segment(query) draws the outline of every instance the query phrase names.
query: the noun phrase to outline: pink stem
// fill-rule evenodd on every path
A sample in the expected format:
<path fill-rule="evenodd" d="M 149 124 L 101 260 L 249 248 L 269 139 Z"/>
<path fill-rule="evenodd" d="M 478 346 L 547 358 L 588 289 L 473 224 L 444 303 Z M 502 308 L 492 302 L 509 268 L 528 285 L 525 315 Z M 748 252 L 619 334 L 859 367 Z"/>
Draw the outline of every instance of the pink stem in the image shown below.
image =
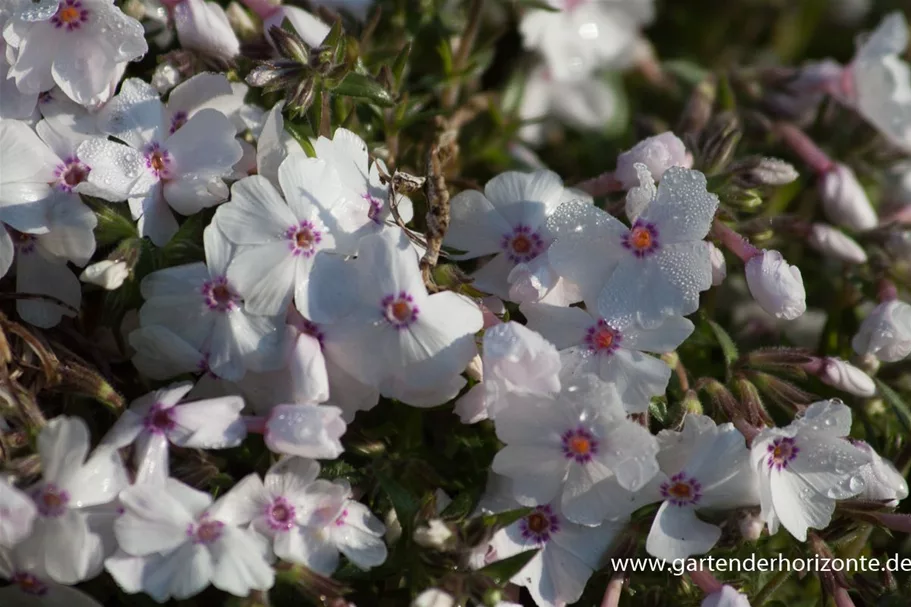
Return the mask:
<path fill-rule="evenodd" d="M 722 584 L 710 571 L 704 570 L 698 570 L 700 571 L 687 572 L 692 581 L 707 595 L 720 592 L 722 588 Z"/>
<path fill-rule="evenodd" d="M 884 526 L 892 530 L 907 533 L 911 533 L 911 515 L 894 513 L 886 513 L 877 512 L 869 514 Z"/>
<path fill-rule="evenodd" d="M 608 584 L 600 607 L 618 607 L 624 583 L 624 574 L 619 572 L 613 575 Z"/>
<path fill-rule="evenodd" d="M 754 257 L 762 254 L 762 251 L 749 243 L 744 237 L 733 230 L 716 218 L 713 223 L 712 230 L 713 235 L 720 240 L 723 245 L 745 263 Z"/>
<path fill-rule="evenodd" d="M 621 183 L 615 179 L 613 172 L 606 172 L 596 177 L 579 183 L 572 187 L 582 190 L 594 197 L 602 196 L 610 193 L 622 191 L 623 187 Z"/>
<path fill-rule="evenodd" d="M 240 0 L 261 19 L 264 20 L 270 17 L 280 9 L 280 6 L 267 0 Z"/>
<path fill-rule="evenodd" d="M 247 432 L 255 434 L 265 434 L 268 418 L 264 416 L 244 416 L 244 423 L 245 421 Z"/>
<path fill-rule="evenodd" d="M 749 448 L 754 438 L 760 433 L 761 429 L 750 424 L 747 420 L 742 417 L 735 417 L 732 421 L 732 423 L 739 432 L 744 436 L 746 444 Z"/>
<path fill-rule="evenodd" d="M 844 588 L 839 587 L 834 591 L 833 596 L 836 607 L 856 607 L 854 602 L 850 597 L 848 591 Z"/>
<path fill-rule="evenodd" d="M 885 218 L 882 223 L 885 224 L 896 223 L 900 224 L 911 225 L 911 204 L 907 204 Z"/>
<path fill-rule="evenodd" d="M 779 122 L 773 126 L 774 132 L 808 165 L 818 174 L 823 174 L 832 170 L 836 165 L 827 154 L 821 149 L 800 129 L 789 123 Z"/>
<path fill-rule="evenodd" d="M 799 366 L 807 373 L 811 375 L 818 375 L 823 372 L 827 364 L 826 358 L 812 357 L 811 361 Z"/>
<path fill-rule="evenodd" d="M 879 283 L 877 292 L 878 300 L 882 303 L 895 300 L 898 298 L 898 291 L 896 285 L 891 281 L 884 278 Z"/>

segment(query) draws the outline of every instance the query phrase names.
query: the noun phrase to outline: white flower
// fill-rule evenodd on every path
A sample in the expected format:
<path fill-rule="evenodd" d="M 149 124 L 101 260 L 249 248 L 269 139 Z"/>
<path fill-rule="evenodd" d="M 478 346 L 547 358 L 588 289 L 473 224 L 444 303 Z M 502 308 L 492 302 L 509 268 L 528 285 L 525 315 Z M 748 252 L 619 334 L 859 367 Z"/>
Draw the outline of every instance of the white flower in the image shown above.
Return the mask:
<path fill-rule="evenodd" d="M 102 607 L 101 603 L 79 590 L 55 582 L 49 578 L 38 573 L 34 563 L 18 551 L 12 550 L 0 549 L 0 579 L 8 580 L 10 584 L 0 589 L 0 603 L 14 607 Z"/>
<path fill-rule="evenodd" d="M 555 501 L 569 520 L 586 525 L 597 525 L 617 508 L 618 493 L 613 490 L 617 484 L 624 490 L 632 492 L 641 489 L 658 471 L 655 455 L 659 449 L 655 439 L 644 427 L 627 419 L 625 410 L 614 388 L 586 374 L 570 385 L 565 385 L 559 394 L 508 395 L 509 403 L 495 418 L 497 436 L 506 446 L 497 453 L 491 466 L 493 472 L 511 478 L 514 496 L 521 503 L 531 506 Z"/>
<path fill-rule="evenodd" d="M 318 459 L 336 459 L 344 450 L 339 438 L 345 433 L 347 427 L 341 416 L 342 412 L 338 407 L 307 404 L 284 404 L 273 407 L 266 422 L 264 436 L 267 447 L 275 453 Z"/>
<path fill-rule="evenodd" d="M 102 441 L 103 445 L 122 448 L 134 443 L 134 462 L 137 482 L 163 482 L 169 477 L 168 454 L 168 443 L 181 447 L 203 449 L 218 449 L 238 446 L 246 436 L 246 427 L 240 413 L 244 405 L 242 398 L 229 396 L 186 403 L 181 402 L 193 386 L 193 382 L 182 382 L 147 394 L 134 401 L 123 413 Z"/>
<path fill-rule="evenodd" d="M 414 540 L 418 545 L 439 550 L 442 549 L 453 536 L 453 534 L 449 527 L 441 519 L 435 518 L 430 520 L 424 525 L 415 530 L 414 535 Z"/>
<path fill-rule="evenodd" d="M 664 394 L 672 371 L 666 363 L 644 352 L 665 353 L 674 351 L 694 330 L 694 324 L 683 317 L 673 316 L 665 318 L 661 324 L 652 329 L 646 329 L 633 321 L 630 315 L 620 313 L 603 316 L 575 307 L 561 307 L 538 304 L 525 304 L 520 309 L 528 320 L 528 327 L 539 332 L 559 349 L 564 371 L 568 376 L 578 376 L 590 373 L 615 387 L 628 413 L 645 413 L 652 397 Z"/>
<path fill-rule="evenodd" d="M 852 347 L 859 355 L 872 355 L 884 362 L 895 362 L 903 359 L 911 353 L 911 305 L 898 300 L 882 302 L 864 319 L 857 333 L 852 340 Z"/>
<path fill-rule="evenodd" d="M 128 342 L 135 351 L 132 361 L 139 372 L 147 377 L 157 380 L 166 380 L 183 373 L 194 373 L 208 370 L 207 356 L 168 328 L 158 325 L 149 325 L 132 330 L 128 336 Z"/>
<path fill-rule="evenodd" d="M 482 360 L 484 380 L 475 386 L 455 404 L 455 411 L 465 423 L 475 423 L 483 419 L 492 418 L 506 405 L 506 395 L 511 394 L 556 393 L 562 388 L 559 376 L 562 367 L 559 354 L 556 348 L 538 333 L 515 321 L 496 325 L 486 330 L 484 335 Z"/>
<path fill-rule="evenodd" d="M 862 264 L 867 262 L 867 255 L 863 248 L 854 240 L 839 230 L 822 223 L 814 223 L 810 229 L 808 244 L 823 254 L 850 264 Z"/>
<path fill-rule="evenodd" d="M 865 441 L 857 440 L 851 440 L 852 444 L 859 449 L 869 454 L 872 459 L 871 463 L 862 469 L 861 473 L 864 483 L 864 490 L 858 495 L 858 499 L 882 501 L 891 507 L 896 507 L 900 501 L 906 498 L 909 493 L 907 482 L 892 462 L 882 457 Z"/>
<path fill-rule="evenodd" d="M 602 311 L 603 315 L 620 313 L 629 314 L 647 329 L 660 325 L 665 317 L 688 315 L 698 308 L 700 292 L 711 288 L 712 270 L 710 248 L 703 239 L 710 228 L 718 202 L 717 196 L 706 191 L 706 179 L 700 172 L 678 167 L 669 167 L 656 189 L 645 166 L 638 165 L 642 187 L 633 189 L 648 192 L 645 197 L 648 201 L 630 228 L 597 207 L 573 202 L 564 204 L 548 221 L 548 227 L 557 239 L 549 252 L 551 263 L 563 277 L 579 286 L 589 309 Z"/>
<path fill-rule="evenodd" d="M 234 497 L 242 490 L 242 482 L 213 504 L 211 496 L 172 479 L 163 484 L 137 484 L 120 493 L 124 512 L 114 524 L 114 532 L 121 551 L 105 561 L 105 568 L 126 593 L 145 592 L 161 604 L 171 598 L 182 600 L 199 593 L 210 584 L 221 590 L 239 596 L 247 596 L 251 590 L 268 590 L 274 584 L 274 574 L 252 532 L 244 528 L 253 519 L 254 513 L 238 504 Z"/>
<path fill-rule="evenodd" d="M 533 9 L 526 12 L 519 25 L 525 48 L 538 51 L 543 55 L 549 68 L 557 79 L 586 76 L 599 67 L 625 67 L 631 62 L 641 26 L 651 21 L 654 11 L 652 0 L 638 0 L 622 2 L 603 2 L 587 0 L 569 2 L 554 0 L 550 3 L 556 11 Z"/>
<path fill-rule="evenodd" d="M 861 469 L 870 463 L 871 457 L 846 440 L 851 427 L 851 410 L 838 400 L 816 402 L 809 406 L 803 415 L 784 428 L 765 429 L 754 438 L 751 449 L 751 465 L 759 475 L 762 515 L 766 520 L 770 533 L 776 533 L 780 523 L 797 539 L 805 542 L 808 528 L 823 529 L 829 524 L 835 508 L 835 500 L 855 496 L 865 488 Z"/>
<path fill-rule="evenodd" d="M 218 231 L 215 226 L 211 225 L 203 233 L 207 263 L 196 263 L 173 267 L 151 273 L 141 283 L 141 292 L 146 301 L 140 310 L 141 327 L 157 325 L 164 327 L 204 354 L 206 358 L 206 368 L 219 377 L 234 381 L 242 377 L 248 367 L 254 370 L 277 369 L 283 362 L 285 334 L 283 318 L 252 315 L 246 310 L 243 301 L 234 285 L 227 279 L 226 272 L 231 253 L 231 245 Z"/>
<path fill-rule="evenodd" d="M 853 230 L 862 231 L 869 230 L 877 226 L 878 218 L 862 186 L 857 179 L 852 169 L 845 164 L 835 163 L 832 168 L 821 175 L 818 184 L 819 193 L 826 217 L 833 223 Z"/>
<path fill-rule="evenodd" d="M 640 184 L 640 177 L 636 169 L 635 164 L 644 164 L 647 168 L 653 181 L 660 181 L 665 172 L 672 166 L 688 168 L 692 167 L 692 157 L 688 153 L 683 142 L 672 132 L 668 131 L 642 140 L 629 150 L 619 155 L 614 176 L 622 185 L 624 189 L 630 189 Z"/>
<path fill-rule="evenodd" d="M 99 190 L 98 195 L 113 202 L 129 199 L 131 212 L 139 222 L 140 235 L 149 237 L 156 246 L 164 246 L 177 231 L 178 225 L 169 207 L 184 215 L 190 215 L 228 199 L 228 189 L 222 180 L 242 157 L 242 147 L 234 140 L 235 126 L 221 112 L 210 109 L 202 109 L 171 135 L 164 106 L 152 86 L 132 77 L 124 82 L 119 93 L 100 112 L 98 122 L 100 131 L 123 141 L 126 145 L 98 139 L 89 140 L 80 145 L 77 155 L 92 167 L 87 180 Z"/>
<path fill-rule="evenodd" d="M 232 186 L 232 200 L 218 208 L 213 222 L 229 241 L 239 246 L 228 268 L 228 278 L 244 298 L 248 311 L 258 314 L 275 315 L 286 311 L 297 288 L 305 291 L 315 255 L 320 251 L 352 253 L 355 246 L 350 232 L 346 231 L 341 181 L 332 166 L 321 160 L 309 158 L 301 151 L 283 160 L 278 172 L 284 199 L 265 177 L 256 175 L 243 179 Z"/>
<path fill-rule="evenodd" d="M 783 258 L 780 252 L 773 250 L 765 250 L 750 259 L 745 265 L 745 274 L 750 293 L 765 311 L 779 319 L 792 320 L 802 315 L 806 310 L 806 293 L 799 268 L 789 265 Z"/>
<path fill-rule="evenodd" d="M 200 52 L 223 61 L 232 60 L 240 51 L 240 43 L 229 22 L 224 9 L 216 3 L 202 0 L 182 0 L 173 7 L 173 16 L 178 38 L 182 47 Z"/>
<path fill-rule="evenodd" d="M 31 531 L 37 513 L 35 505 L 27 495 L 9 484 L 4 480 L 0 479 L 0 516 L 0 548 L 10 548 L 28 536 Z"/>
<path fill-rule="evenodd" d="M 282 23 L 287 20 L 302 39 L 312 48 L 318 47 L 328 34 L 331 28 L 309 12 L 298 7 L 285 4 L 276 6 L 276 10 L 263 19 L 263 30 L 267 33 L 273 27 L 282 27 Z M 271 37 L 269 38 L 271 44 Z"/>
<path fill-rule="evenodd" d="M 217 110 L 230 119 L 239 133 L 247 128 L 243 115 L 245 110 L 243 100 L 248 88 L 244 83 L 230 83 L 224 74 L 206 72 L 198 74 L 176 86 L 170 93 L 165 110 L 165 122 L 168 127 L 168 133 L 172 134 L 187 124 L 186 122 L 202 110 L 207 108 Z"/>
<path fill-rule="evenodd" d="M 276 556 L 284 560 L 301 564 L 321 575 L 331 575 L 338 566 L 340 553 L 363 570 L 383 564 L 388 553 L 383 538 L 385 527 L 363 504 L 351 499 L 351 489 L 345 481 L 332 482 L 317 478 L 320 468 L 319 464 L 309 459 L 290 457 L 282 460 L 270 468 L 263 483 L 257 475 L 251 475 L 240 482 L 226 501 L 225 508 L 249 513 L 252 520 L 252 528 L 269 539 Z"/>
<path fill-rule="evenodd" d="M 29 121 L 35 117 L 39 92 L 24 93 L 17 87 L 14 76 L 9 76 L 10 65 L 6 58 L 6 44 L 1 34 L 0 37 L 0 119 L 6 120 L 13 119 Z M 0 13 L 0 35 L 2 32 L 4 21 Z"/>
<path fill-rule="evenodd" d="M 711 247 L 710 256 L 712 267 L 712 286 L 718 286 L 722 284 L 727 276 L 726 262 L 723 251 L 714 245 L 709 243 Z"/>
<path fill-rule="evenodd" d="M 34 94 L 51 89 L 56 84 L 68 97 L 83 105 L 98 104 L 106 94 L 108 87 L 120 64 L 139 59 L 149 50 L 139 21 L 127 16 L 109 0 L 61 0 L 52 16 L 34 21 L 18 18 L 11 19 L 2 32 L 9 46 L 16 49 L 15 62 L 9 72 L 21 92 Z"/>
<path fill-rule="evenodd" d="M 739 592 L 734 588 L 727 585 L 723 585 L 720 590 L 707 595 L 703 600 L 700 607 L 750 607 L 750 603 L 747 596 Z"/>
<path fill-rule="evenodd" d="M 358 229 L 359 236 L 378 232 L 385 224 L 393 222 L 390 204 L 388 187 L 380 181 L 380 173 L 390 174 L 388 168 L 381 159 L 377 159 L 368 167 L 369 158 L 366 143 L 354 133 L 342 128 L 335 130 L 333 138 L 320 137 L 312 143 L 318 158 L 326 161 L 340 176 L 352 228 Z M 395 203 L 398 212 L 403 222 L 409 223 L 413 216 L 413 208 L 410 199 L 398 194 Z"/>
<path fill-rule="evenodd" d="M 347 263 L 334 255 L 318 254 L 308 287 L 305 310 L 298 290 L 296 303 L 305 317 L 319 324 L 329 322 L 323 341 L 325 354 L 361 383 L 382 389 L 382 382 L 398 379 L 406 382 L 412 390 L 427 390 L 446 385 L 462 372 L 477 352 L 473 335 L 482 328 L 482 315 L 477 305 L 465 297 L 449 291 L 429 295 L 420 274 L 416 252 L 402 230 L 390 229 L 361 239 L 358 257 Z"/>
<path fill-rule="evenodd" d="M 822 360 L 822 365 L 818 376 L 824 383 L 854 395 L 862 397 L 872 397 L 876 392 L 876 386 L 871 377 L 860 369 L 837 357 L 827 357 Z"/>
<path fill-rule="evenodd" d="M 49 230 L 45 200 L 52 192 L 51 184 L 54 180 L 54 172 L 59 160 L 26 124 L 15 120 L 4 120 L 0 121 L 0 165 L 3 169 L 0 173 L 0 221 L 14 230 L 13 234 L 19 241 L 19 234 L 46 234 Z M 0 232 L 0 276 L 5 275 L 12 263 L 14 255 L 14 240 L 4 225 Z"/>
<path fill-rule="evenodd" d="M 895 145 L 907 151 L 911 150 L 911 67 L 901 58 L 908 45 L 908 27 L 902 11 L 895 11 L 885 17 L 877 28 L 858 50 L 848 69 L 848 75 L 843 80 L 845 89 L 841 92 L 852 106 Z"/>
<path fill-rule="evenodd" d="M 525 141 L 535 144 L 539 143 L 544 139 L 545 124 L 539 121 L 545 117 L 552 117 L 578 129 L 597 131 L 605 129 L 622 110 L 622 101 L 619 97 L 616 89 L 601 78 L 595 77 L 576 78 L 567 80 L 555 80 L 546 66 L 540 65 L 531 72 L 526 80 L 518 110 L 518 116 L 525 124 L 519 130 L 519 136 Z"/>
<path fill-rule="evenodd" d="M 517 265 L 530 263 L 545 252 L 554 239 L 545 222 L 563 202 L 577 197 L 571 190 L 564 188 L 560 176 L 550 171 L 542 170 L 531 173 L 505 172 L 487 182 L 483 193 L 466 189 L 451 200 L 451 222 L 443 244 L 465 251 L 464 258 L 472 258 L 497 253 L 495 257 L 473 274 L 474 286 L 478 289 L 505 299 L 510 297 L 509 280 L 518 280 L 520 276 L 510 274 Z"/>
<path fill-rule="evenodd" d="M 702 510 L 723 510 L 759 504 L 758 481 L 749 464 L 750 452 L 746 447 L 743 435 L 729 422 L 718 426 L 708 417 L 700 415 L 687 415 L 682 433 L 666 430 L 659 433 L 657 439 L 661 449 L 658 458 L 662 473 L 662 481 L 658 487 L 659 499 L 664 500 L 653 522 L 647 539 L 646 550 L 653 556 L 670 561 L 708 552 L 721 537 L 721 527 L 701 521 L 695 513 Z"/>
<path fill-rule="evenodd" d="M 61 416 L 53 419 L 43 428 L 38 438 L 38 446 L 42 467 L 42 480 L 27 490 L 37 507 L 38 514 L 31 534 L 16 547 L 17 553 L 28 562 L 35 563 L 35 574 L 65 584 L 73 584 L 93 577 L 101 571 L 105 552 L 103 537 L 110 531 L 99 528 L 99 520 L 93 517 L 94 507 L 110 504 L 128 483 L 125 471 L 118 453 L 109 449 L 99 449 L 89 456 L 89 430 L 81 419 Z"/>
<path fill-rule="evenodd" d="M 279 167 L 290 154 L 301 151 L 300 147 L 290 134 L 285 131 L 282 113 L 283 102 L 279 102 L 267 113 L 257 139 L 256 156 L 256 165 L 257 173 L 267 178 L 275 188 L 279 188 L 280 184 L 278 176 Z"/>
<path fill-rule="evenodd" d="M 592 572 L 600 567 L 602 559 L 626 522 L 598 521 L 597 526 L 582 526 L 569 521 L 560 510 L 557 502 L 546 505 L 537 506 L 532 513 L 496 533 L 490 543 L 498 559 L 504 559 L 532 549 L 539 549 L 526 566 L 511 579 L 512 583 L 526 587 L 538 607 L 555 607 L 578 601 Z M 512 499 L 508 481 L 492 475 L 487 494 L 482 498 L 482 508 L 487 511 L 500 512 L 521 507 Z"/>
<path fill-rule="evenodd" d="M 130 275 L 130 271 L 125 261 L 102 260 L 86 267 L 79 278 L 84 282 L 97 285 L 107 290 L 117 290 Z"/>
<path fill-rule="evenodd" d="M 456 607 L 455 599 L 448 593 L 439 589 L 432 588 L 424 591 L 411 602 L 411 607 Z"/>

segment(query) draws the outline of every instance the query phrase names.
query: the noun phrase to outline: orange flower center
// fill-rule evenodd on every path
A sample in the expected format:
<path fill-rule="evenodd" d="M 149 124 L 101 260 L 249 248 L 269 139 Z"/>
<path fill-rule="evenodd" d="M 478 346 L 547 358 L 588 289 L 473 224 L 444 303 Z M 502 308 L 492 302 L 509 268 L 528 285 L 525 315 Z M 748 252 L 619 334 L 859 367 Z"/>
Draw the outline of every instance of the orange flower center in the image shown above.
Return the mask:
<path fill-rule="evenodd" d="M 513 239 L 512 246 L 513 250 L 517 253 L 522 254 L 528 253 L 532 248 L 532 242 L 527 236 L 520 234 Z"/>
<path fill-rule="evenodd" d="M 409 319 L 412 311 L 410 305 L 404 301 L 396 301 L 391 306 L 391 312 L 393 317 L 398 321 L 403 322 Z"/>
<path fill-rule="evenodd" d="M 296 242 L 297 246 L 302 248 L 306 248 L 310 247 L 313 243 L 314 238 L 312 233 L 308 230 L 305 229 L 300 231 L 296 235 Z"/>
<path fill-rule="evenodd" d="M 160 172 L 164 170 L 166 166 L 165 162 L 160 153 L 154 153 L 150 160 L 151 167 L 156 171 Z"/>
<path fill-rule="evenodd" d="M 68 6 L 61 9 L 58 15 L 58 17 L 63 23 L 68 24 L 79 21 L 81 17 L 81 13 L 79 9 L 72 6 Z"/>
<path fill-rule="evenodd" d="M 527 517 L 527 525 L 529 529 L 535 533 L 540 533 L 544 531 L 549 527 L 549 523 L 546 517 L 543 514 L 535 512 Z"/>
<path fill-rule="evenodd" d="M 591 449 L 591 444 L 588 438 L 581 436 L 576 436 L 569 440 L 569 447 L 572 452 L 579 455 L 586 455 L 590 453 Z"/>
<path fill-rule="evenodd" d="M 595 335 L 594 342 L 596 347 L 600 349 L 608 349 L 612 344 L 614 340 L 614 335 L 612 331 L 608 330 L 602 329 Z"/>
<path fill-rule="evenodd" d="M 635 248 L 640 249 L 648 249 L 652 244 L 652 236 L 649 230 L 644 227 L 637 227 L 632 230 L 630 241 Z"/>
<path fill-rule="evenodd" d="M 668 488 L 667 492 L 675 498 L 682 499 L 690 499 L 692 496 L 692 488 L 688 483 L 676 482 Z"/>

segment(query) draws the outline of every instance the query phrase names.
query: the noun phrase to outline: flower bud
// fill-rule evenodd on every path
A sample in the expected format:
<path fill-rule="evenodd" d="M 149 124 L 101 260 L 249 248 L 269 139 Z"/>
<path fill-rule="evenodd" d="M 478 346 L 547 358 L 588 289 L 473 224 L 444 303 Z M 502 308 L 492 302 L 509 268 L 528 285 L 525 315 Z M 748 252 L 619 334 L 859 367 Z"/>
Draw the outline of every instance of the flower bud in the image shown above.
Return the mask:
<path fill-rule="evenodd" d="M 202 0 L 183 0 L 174 8 L 173 15 L 179 41 L 184 48 L 195 50 L 219 59 L 229 61 L 240 53 L 240 43 L 230 24 L 223 8 L 214 2 L 206 2 Z"/>
<path fill-rule="evenodd" d="M 734 165 L 731 169 L 737 184 L 744 188 L 754 188 L 764 186 L 781 186 L 791 183 L 797 179 L 800 173 L 789 163 L 780 159 L 765 157 L 751 157 Z"/>
<path fill-rule="evenodd" d="M 837 229 L 822 223 L 816 223 L 811 226 L 808 241 L 811 246 L 823 254 L 834 258 L 846 263 L 855 264 L 861 264 L 867 261 L 867 254 L 857 242 Z"/>
<path fill-rule="evenodd" d="M 727 275 L 725 258 L 723 252 L 713 244 L 709 243 L 710 249 L 710 257 L 712 272 L 712 286 L 718 286 L 722 284 Z"/>
<path fill-rule="evenodd" d="M 833 357 L 824 358 L 817 375 L 822 382 L 851 394 L 862 397 L 872 397 L 876 392 L 876 386 L 872 379 L 862 370 L 839 358 Z"/>
<path fill-rule="evenodd" d="M 749 289 L 753 297 L 766 312 L 780 319 L 793 320 L 806 312 L 806 294 L 800 271 L 796 266 L 789 265 L 778 251 L 767 250 L 751 258 L 746 264 L 745 273 Z"/>
<path fill-rule="evenodd" d="M 688 154 L 683 142 L 670 131 L 642 140 L 631 149 L 619 155 L 614 176 L 623 186 L 625 190 L 639 185 L 639 177 L 634 165 L 640 163 L 646 165 L 655 181 L 659 181 L 669 167 L 678 166 L 689 168 L 692 164 L 692 159 Z"/>
<path fill-rule="evenodd" d="M 483 363 L 480 355 L 475 355 L 473 359 L 469 363 L 466 369 L 466 373 L 468 377 L 478 382 L 483 381 Z"/>
<path fill-rule="evenodd" d="M 693 390 L 688 390 L 682 402 L 682 408 L 685 415 L 702 415 L 704 411 L 701 402 L 698 397 L 697 393 Z"/>
<path fill-rule="evenodd" d="M 852 346 L 857 353 L 863 355 L 873 355 L 880 360 L 886 362 L 896 362 L 911 354 L 911 305 L 898 300 L 891 300 L 879 304 L 862 323 L 857 333 L 852 340 Z"/>
<path fill-rule="evenodd" d="M 441 590 L 435 588 L 431 588 L 422 592 L 411 604 L 411 607 L 457 607 L 454 598 L 449 594 Z"/>
<path fill-rule="evenodd" d="M 871 456 L 872 462 L 861 469 L 861 476 L 865 484 L 864 491 L 856 497 L 860 499 L 875 501 L 884 501 L 891 507 L 897 506 L 899 502 L 907 497 L 909 493 L 907 482 L 898 471 L 892 462 L 883 458 L 868 444 L 864 441 L 858 440 L 851 440 L 853 445 Z"/>
<path fill-rule="evenodd" d="M 426 526 L 422 526 L 415 530 L 413 539 L 418 545 L 439 550 L 443 550 L 453 537 L 453 533 L 445 523 L 439 519 L 430 519 Z"/>
<path fill-rule="evenodd" d="M 402 534 L 402 527 L 397 515 L 395 509 L 390 509 L 385 518 L 384 522 L 386 529 L 384 537 L 386 543 L 390 545 L 398 541 Z"/>
<path fill-rule="evenodd" d="M 257 34 L 257 25 L 246 10 L 237 1 L 232 1 L 227 7 L 225 12 L 228 20 L 232 28 L 243 40 L 254 38 Z"/>
<path fill-rule="evenodd" d="M 175 87 L 183 80 L 179 70 L 175 66 L 169 62 L 166 61 L 159 64 L 154 71 L 151 81 L 152 86 L 157 90 L 159 94 L 163 95 Z"/>
<path fill-rule="evenodd" d="M 107 290 L 117 290 L 129 276 L 130 270 L 126 262 L 122 260 L 103 260 L 90 265 L 81 273 L 80 278 L 84 282 L 97 285 Z"/>
<path fill-rule="evenodd" d="M 836 163 L 831 169 L 821 175 L 818 184 L 819 192 L 826 217 L 833 223 L 840 226 L 860 231 L 868 230 L 877 226 L 878 218 L 863 188 L 857 179 L 852 169 L 843 164 Z"/>
<path fill-rule="evenodd" d="M 742 537 L 747 541 L 755 542 L 761 537 L 765 524 L 758 509 L 747 509 L 740 512 L 738 519 L 738 528 Z"/>

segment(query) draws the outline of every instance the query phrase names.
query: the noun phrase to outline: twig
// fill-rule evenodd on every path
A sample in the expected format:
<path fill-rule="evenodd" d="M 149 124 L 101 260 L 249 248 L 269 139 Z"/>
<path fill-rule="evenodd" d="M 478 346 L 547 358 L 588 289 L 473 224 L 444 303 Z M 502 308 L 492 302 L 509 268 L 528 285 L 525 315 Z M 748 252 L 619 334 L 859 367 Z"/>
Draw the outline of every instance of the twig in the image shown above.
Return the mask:
<path fill-rule="evenodd" d="M 419 264 L 425 284 L 430 291 L 439 290 L 431 279 L 431 272 L 437 263 L 444 238 L 450 222 L 450 197 L 443 172 L 443 164 L 451 157 L 454 144 L 453 132 L 447 127 L 451 126 L 440 115 L 435 118 L 435 131 L 426 154 L 424 192 L 428 205 L 425 236 L 428 249 Z"/>

